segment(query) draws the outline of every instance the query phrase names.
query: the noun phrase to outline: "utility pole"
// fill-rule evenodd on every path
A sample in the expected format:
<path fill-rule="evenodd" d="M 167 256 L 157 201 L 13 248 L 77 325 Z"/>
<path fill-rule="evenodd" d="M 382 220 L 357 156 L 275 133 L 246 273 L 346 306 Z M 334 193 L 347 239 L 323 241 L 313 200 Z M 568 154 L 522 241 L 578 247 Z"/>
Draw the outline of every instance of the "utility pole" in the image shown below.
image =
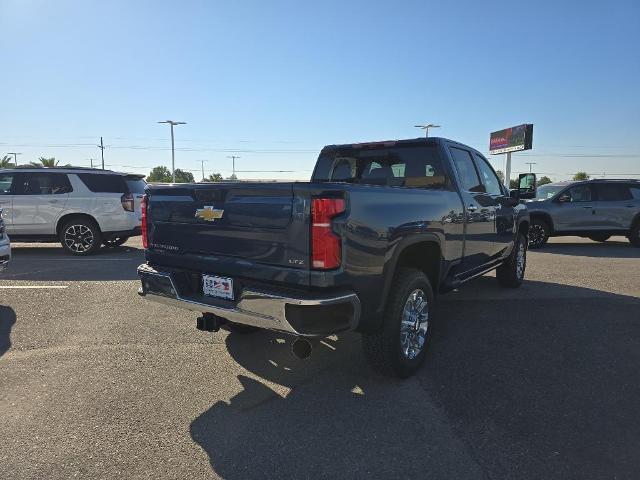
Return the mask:
<path fill-rule="evenodd" d="M 17 155 L 23 154 L 20 152 L 8 152 L 8 155 L 12 155 L 14 156 L 14 160 L 16 167 L 18 166 L 17 159 Z"/>
<path fill-rule="evenodd" d="M 202 176 L 202 180 L 204 183 L 205 179 L 204 168 L 204 162 L 206 161 L 202 160 L 201 161 Z"/>
<path fill-rule="evenodd" d="M 103 143 L 103 138 L 101 135 L 100 140 L 101 144 L 96 146 L 101 149 L 102 167 L 103 171 L 105 169 L 104 160 L 104 149 L 106 148 Z"/>
<path fill-rule="evenodd" d="M 237 158 L 241 158 L 240 156 L 232 155 L 231 156 L 227 156 L 227 158 L 231 158 L 232 160 L 232 174 L 235 180 L 235 161 Z"/>
<path fill-rule="evenodd" d="M 425 138 L 428 138 L 429 134 L 429 128 L 438 128 L 441 126 L 436 124 L 428 123 L 430 124 L 420 125 L 415 125 L 416 128 L 419 128 L 425 131 Z"/>
<path fill-rule="evenodd" d="M 93 158 L 88 159 L 90 160 L 91 167 L 93 170 Z"/>
<path fill-rule="evenodd" d="M 164 121 L 160 121 L 156 123 L 162 123 L 169 124 L 171 129 L 171 136 L 172 158 L 172 182 L 175 183 L 175 158 L 174 135 L 174 126 L 179 125 L 186 124 L 186 122 L 181 122 L 169 120 Z"/>
<path fill-rule="evenodd" d="M 529 171 L 531 174 L 532 170 L 532 166 L 538 163 L 536 162 L 525 162 L 525 164 L 529 165 Z"/>

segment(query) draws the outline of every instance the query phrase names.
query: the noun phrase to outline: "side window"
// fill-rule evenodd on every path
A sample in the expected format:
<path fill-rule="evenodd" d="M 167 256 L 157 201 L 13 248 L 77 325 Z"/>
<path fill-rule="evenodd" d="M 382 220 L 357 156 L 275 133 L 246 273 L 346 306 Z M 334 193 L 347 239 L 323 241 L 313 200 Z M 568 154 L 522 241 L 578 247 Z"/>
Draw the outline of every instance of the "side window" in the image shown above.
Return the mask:
<path fill-rule="evenodd" d="M 467 191 L 470 191 L 477 188 L 481 183 L 473 163 L 471 155 L 468 151 L 453 147 L 450 147 L 450 151 L 452 155 L 454 163 L 462 183 L 462 188 Z"/>
<path fill-rule="evenodd" d="M 640 200 L 640 185 L 633 185 L 629 187 L 630 192 L 634 200 Z"/>
<path fill-rule="evenodd" d="M 23 178 L 22 191 L 21 193 L 25 195 L 52 195 L 69 193 L 72 190 L 66 174 L 58 173 L 26 173 Z"/>
<path fill-rule="evenodd" d="M 482 182 L 485 186 L 486 192 L 492 195 L 502 195 L 502 190 L 500 186 L 500 182 L 493 170 L 485 159 L 474 153 L 474 157 L 479 170 Z"/>
<path fill-rule="evenodd" d="M 592 201 L 592 190 L 590 184 L 584 184 L 569 188 L 563 195 L 568 195 L 571 202 L 588 202 Z"/>
<path fill-rule="evenodd" d="M 14 174 L 0 174 L 0 195 L 8 195 L 12 194 L 12 186 L 14 178 Z"/>
<path fill-rule="evenodd" d="M 111 174 L 85 173 L 79 173 L 77 175 L 89 190 L 93 192 L 108 193 L 129 193 L 128 188 L 124 179 L 121 175 Z"/>
<path fill-rule="evenodd" d="M 629 200 L 633 198 L 631 193 L 629 189 L 626 185 L 621 184 L 609 183 L 604 183 L 600 184 L 595 184 L 597 195 L 598 201 L 622 201 Z"/>

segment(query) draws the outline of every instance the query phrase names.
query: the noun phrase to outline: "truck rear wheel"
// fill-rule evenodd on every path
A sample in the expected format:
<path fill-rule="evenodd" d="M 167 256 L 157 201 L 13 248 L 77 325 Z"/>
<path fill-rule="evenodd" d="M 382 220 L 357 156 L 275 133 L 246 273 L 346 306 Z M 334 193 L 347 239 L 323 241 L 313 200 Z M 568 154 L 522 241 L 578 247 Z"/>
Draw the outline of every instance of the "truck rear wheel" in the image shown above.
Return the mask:
<path fill-rule="evenodd" d="M 420 367 L 424 360 L 432 332 L 432 321 L 431 312 L 434 301 L 433 291 L 427 276 L 421 271 L 414 269 L 407 269 L 403 268 L 395 275 L 392 288 L 386 306 L 382 328 L 377 332 L 363 334 L 363 348 L 365 356 L 373 369 L 383 374 L 394 375 L 404 378 L 409 377 Z"/>
<path fill-rule="evenodd" d="M 516 288 L 520 286 L 524 279 L 526 264 L 527 240 L 525 235 L 520 232 L 518 236 L 512 252 L 506 261 L 496 269 L 496 277 L 498 281 L 503 287 Z"/>

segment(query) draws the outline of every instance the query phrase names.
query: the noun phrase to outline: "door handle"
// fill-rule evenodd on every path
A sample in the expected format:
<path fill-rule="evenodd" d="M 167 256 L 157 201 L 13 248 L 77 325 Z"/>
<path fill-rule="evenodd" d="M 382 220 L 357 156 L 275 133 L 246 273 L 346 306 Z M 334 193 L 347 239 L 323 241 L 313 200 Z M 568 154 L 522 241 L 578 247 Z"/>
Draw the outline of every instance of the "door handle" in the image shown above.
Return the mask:
<path fill-rule="evenodd" d="M 47 203 L 57 203 L 58 201 L 59 200 L 52 199 L 47 201 L 49 202 Z"/>
<path fill-rule="evenodd" d="M 474 212 L 476 211 L 478 207 L 472 204 L 471 203 L 468 207 L 468 209 L 470 212 Z"/>
<path fill-rule="evenodd" d="M 582 208 L 587 209 L 591 209 L 594 207 L 590 206 L 584 206 Z"/>

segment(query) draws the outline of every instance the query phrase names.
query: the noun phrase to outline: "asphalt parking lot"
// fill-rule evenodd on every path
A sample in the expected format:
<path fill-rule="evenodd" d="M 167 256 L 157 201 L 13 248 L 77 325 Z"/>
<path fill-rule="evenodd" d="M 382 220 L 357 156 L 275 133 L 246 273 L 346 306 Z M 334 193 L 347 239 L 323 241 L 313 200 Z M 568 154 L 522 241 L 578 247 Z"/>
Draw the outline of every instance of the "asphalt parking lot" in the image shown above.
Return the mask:
<path fill-rule="evenodd" d="M 308 361 L 297 360 L 290 355 L 290 338 L 267 332 L 248 335 L 197 332 L 193 313 L 149 303 L 137 296 L 136 266 L 144 259 L 139 240 L 86 259 L 69 257 L 56 245 L 14 244 L 14 262 L 0 277 L 0 471 L 5 478 L 65 478 L 69 477 L 184 478 L 472 478 L 637 478 L 640 466 L 640 253 L 620 237 L 603 244 L 576 238 L 553 239 L 543 250 L 529 252 L 527 280 L 520 290 L 502 290 L 492 276 L 481 277 L 461 290 L 442 297 L 437 309 L 438 319 L 426 365 L 416 377 L 402 382 L 372 374 L 363 361 L 357 334 L 328 338 Z"/>

